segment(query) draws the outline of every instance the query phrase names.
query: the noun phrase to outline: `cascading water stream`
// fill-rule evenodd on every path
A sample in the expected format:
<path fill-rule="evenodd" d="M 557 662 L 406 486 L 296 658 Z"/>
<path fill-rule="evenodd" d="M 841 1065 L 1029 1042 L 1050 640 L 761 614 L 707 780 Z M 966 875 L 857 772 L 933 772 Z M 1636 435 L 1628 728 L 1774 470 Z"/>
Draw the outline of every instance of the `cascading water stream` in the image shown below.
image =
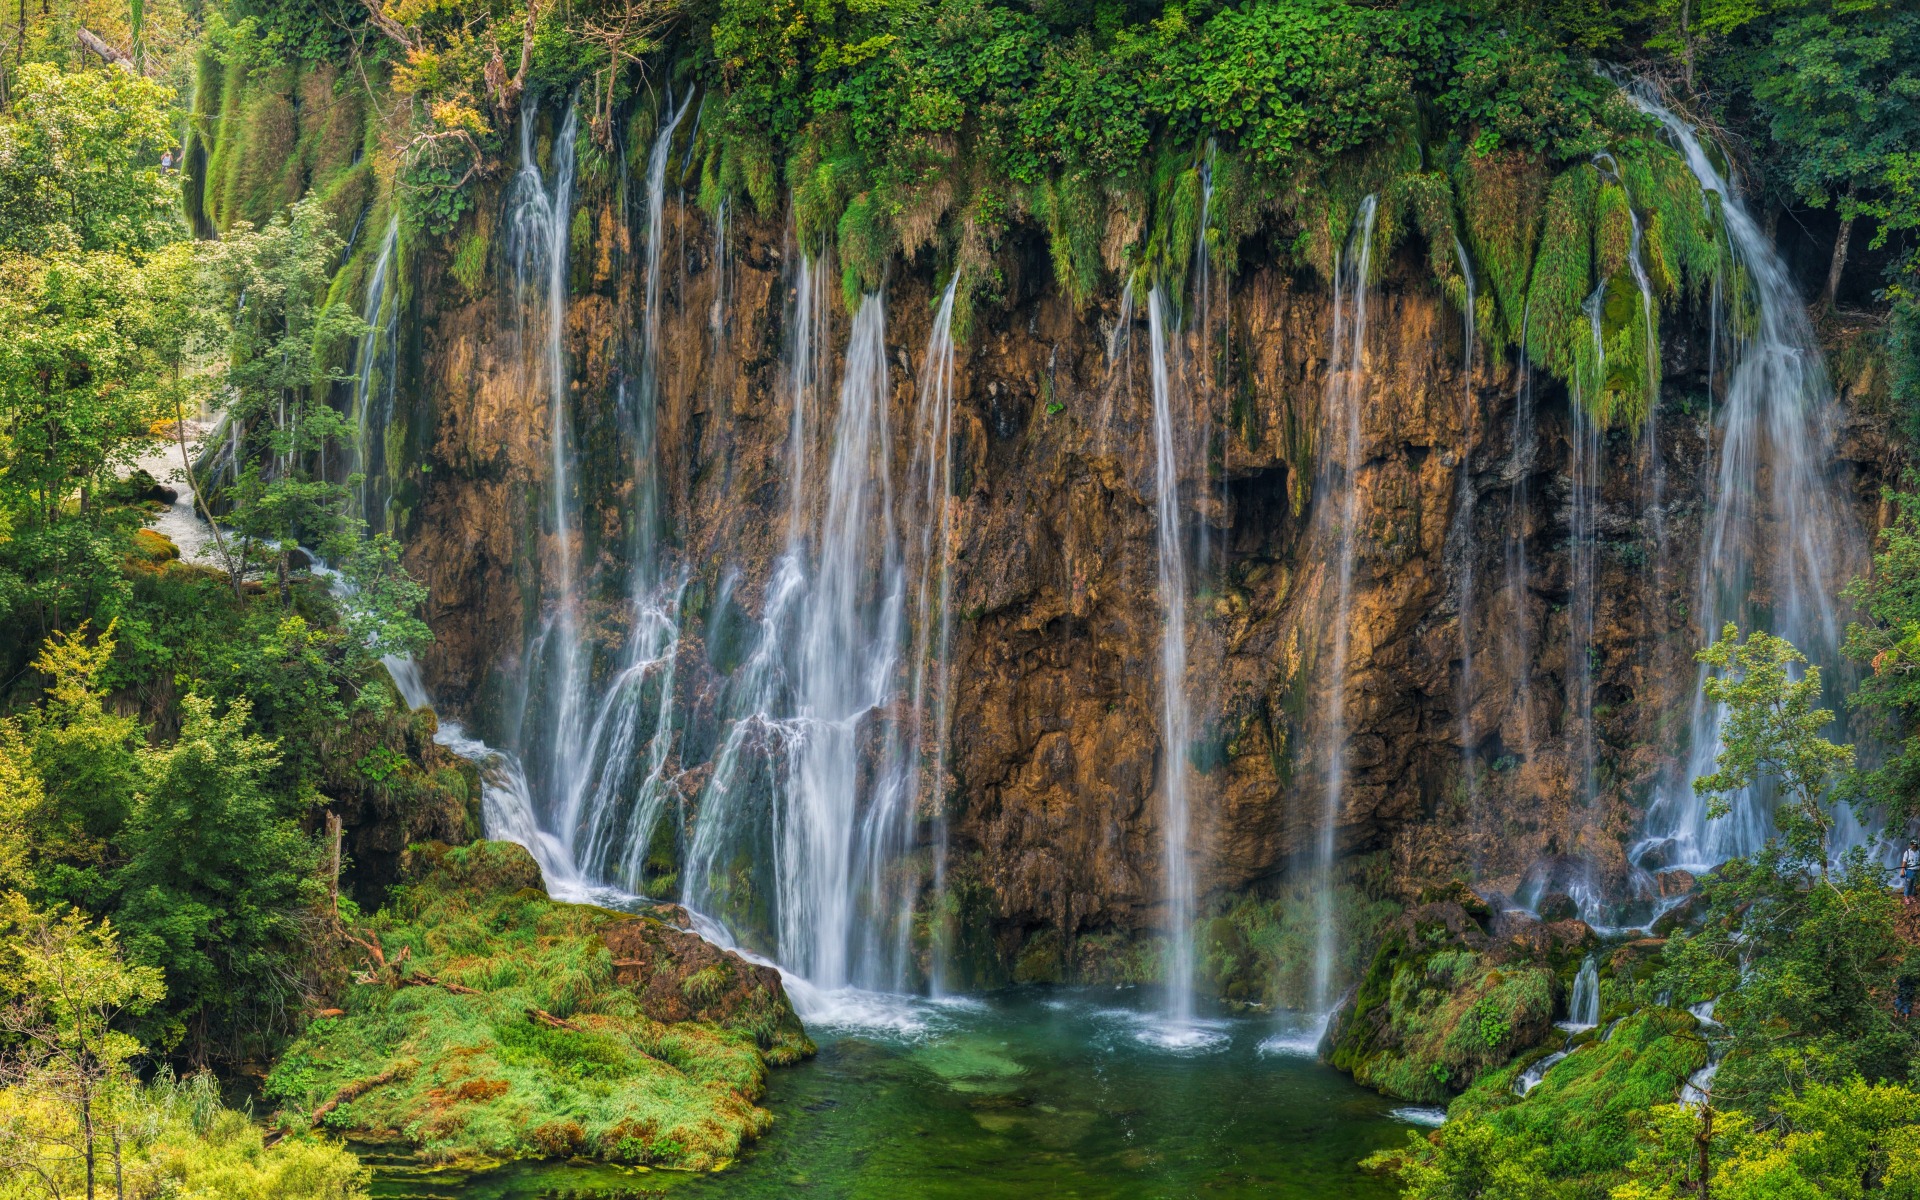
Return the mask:
<path fill-rule="evenodd" d="M 810 506 L 794 498 L 787 547 L 767 588 L 756 647 L 728 685 L 732 722 L 704 796 L 687 863 L 686 899 L 743 934 L 769 937 L 774 958 L 818 989 L 902 988 L 907 976 L 907 940 L 915 888 L 891 878 L 911 839 L 915 803 L 912 741 L 894 714 L 905 640 L 907 575 L 892 495 L 884 300 L 870 293 L 860 305 L 850 333 L 818 524 L 807 537 Z M 806 448 L 812 437 L 812 396 L 826 349 L 815 264 L 803 258 L 792 323 L 793 353 L 787 376 L 794 406 L 789 462 L 794 489 L 806 487 Z M 745 883 L 735 867 L 744 861 L 759 882 Z"/>
<path fill-rule="evenodd" d="M 398 242 L 399 223 L 397 212 L 388 225 L 370 275 L 361 315 L 368 329 L 358 344 L 351 411 L 356 426 L 351 470 L 362 477 L 355 496 L 358 516 L 376 530 L 385 528 L 385 499 L 377 490 L 384 481 L 386 456 L 384 443 L 393 412 L 397 370 L 397 330 L 399 307 L 396 297 L 390 296 L 390 276 Z"/>
<path fill-rule="evenodd" d="M 1717 195 L 1732 254 L 1751 287 L 1751 322 L 1734 322 L 1717 417 L 1719 440 L 1717 470 L 1701 542 L 1694 597 L 1700 636 L 1711 639 L 1730 620 L 1748 632 L 1762 627 L 1794 643 L 1814 662 L 1833 667 L 1839 661 L 1840 619 L 1832 599 L 1861 545 L 1860 532 L 1848 527 L 1827 463 L 1832 460 L 1831 388 L 1806 310 L 1783 260 L 1748 212 L 1738 191 L 1720 173 L 1695 130 L 1639 87 L 1628 94 L 1662 126 L 1705 192 Z M 1725 710 L 1704 700 L 1696 679 L 1687 764 L 1658 791 L 1633 858 L 1700 871 L 1758 850 L 1772 832 L 1771 799 L 1764 788 L 1750 788 L 1734 796 L 1728 817 L 1711 820 L 1691 783 L 1715 768 Z"/>
<path fill-rule="evenodd" d="M 679 609 L 685 574 L 663 564 L 657 426 L 661 287 L 666 172 L 675 133 L 691 104 L 691 91 L 676 110 L 668 99 L 669 115 L 649 154 L 646 197 L 648 238 L 644 256 L 645 296 L 638 386 L 630 391 L 623 380 L 616 393 L 616 410 L 623 415 L 630 444 L 633 478 L 628 586 L 631 613 L 623 663 L 602 696 L 581 756 L 586 769 L 570 781 L 558 826 L 581 871 L 637 891 L 644 890 L 646 862 L 657 825 L 677 792 L 667 774 L 674 738 L 675 669 L 680 648 Z"/>
<path fill-rule="evenodd" d="M 1334 608 L 1330 616 L 1332 640 L 1325 701 L 1325 742 L 1327 756 L 1316 868 L 1316 939 L 1310 1002 L 1315 1012 L 1328 1012 L 1337 938 L 1334 905 L 1334 869 L 1338 821 L 1345 789 L 1347 728 L 1345 705 L 1359 505 L 1358 475 L 1362 449 L 1360 404 L 1366 368 L 1367 293 L 1377 198 L 1368 194 L 1357 211 L 1352 246 L 1336 260 L 1331 357 L 1329 361 L 1317 504 L 1321 507 L 1323 527 L 1334 543 Z"/>
<path fill-rule="evenodd" d="M 1471 446 L 1474 425 L 1473 378 L 1476 318 L 1476 281 L 1464 246 L 1456 236 L 1454 247 L 1464 286 L 1462 393 L 1460 418 L 1463 444 L 1456 494 L 1456 525 L 1459 535 L 1457 556 L 1459 581 L 1458 618 L 1460 634 L 1461 664 L 1459 731 L 1464 776 L 1471 810 L 1478 812 L 1473 802 L 1478 789 L 1473 732 L 1473 656 L 1472 609 L 1474 585 L 1474 519 L 1477 497 L 1472 480 Z"/>
<path fill-rule="evenodd" d="M 1599 1024 L 1599 983 L 1596 957 L 1590 953 L 1585 958 L 1575 980 L 1568 1006 L 1568 1020 L 1561 1026 L 1569 1032 L 1580 1032 L 1594 1028 Z"/>
<path fill-rule="evenodd" d="M 1514 682 L 1513 705 L 1519 716 L 1520 745 L 1530 754 L 1533 743 L 1532 720 L 1532 661 L 1529 635 L 1531 574 L 1527 546 L 1530 499 L 1529 479 L 1537 452 L 1531 367 L 1528 354 L 1524 352 L 1531 309 L 1523 307 L 1521 343 L 1523 351 L 1518 354 L 1512 446 L 1505 471 L 1509 479 L 1508 519 L 1503 556 L 1504 583 L 1508 627 L 1505 648 L 1508 675 Z"/>
<path fill-rule="evenodd" d="M 951 642 L 951 559 L 953 539 L 953 477 L 951 460 L 954 356 L 952 325 L 961 272 L 956 270 L 945 290 L 935 316 L 921 373 L 918 433 L 911 477 L 917 482 L 919 544 L 912 626 L 915 632 L 911 699 L 914 727 L 910 765 L 915 774 L 906 792 L 910 803 L 926 803 L 936 815 L 932 887 L 938 897 L 945 887 L 946 825 L 944 811 L 949 692 L 949 649 Z M 943 956 L 935 945 L 929 966 L 929 988 L 937 996 L 944 989 Z"/>
<path fill-rule="evenodd" d="M 1160 286 L 1149 292 L 1150 376 L 1153 411 L 1157 545 L 1157 579 L 1162 620 L 1161 655 L 1161 782 L 1163 798 L 1163 848 L 1166 883 L 1168 948 L 1166 965 L 1168 1018 L 1177 1026 L 1190 1024 L 1193 1018 L 1192 947 L 1191 932 L 1195 903 L 1189 841 L 1189 807 L 1186 752 L 1190 739 L 1190 715 L 1185 695 L 1187 658 L 1186 605 L 1187 582 L 1179 490 L 1179 455 L 1168 360 L 1166 300 Z"/>
<path fill-rule="evenodd" d="M 551 148 L 551 186 L 540 169 L 534 146 L 535 110 L 530 106 L 521 114 L 520 165 L 509 196 L 507 253 L 513 270 L 524 378 L 529 386 L 545 387 L 548 414 L 549 476 L 546 486 L 541 629 L 528 646 L 518 736 L 523 758 L 535 761 L 536 809 L 564 801 L 585 773 L 584 749 L 587 666 L 580 639 L 574 539 L 579 517 L 572 470 L 574 455 L 563 339 L 567 301 L 567 252 L 574 177 L 577 118 L 571 103 Z M 531 338 L 525 315 L 532 310 L 539 314 L 538 339 Z M 555 832 L 570 852 L 573 831 L 564 825 Z"/>
<path fill-rule="evenodd" d="M 1591 809 L 1597 797 L 1596 739 L 1594 725 L 1594 646 L 1598 552 L 1598 519 L 1601 485 L 1603 431 L 1589 409 L 1584 388 L 1601 388 L 1606 376 L 1606 356 L 1602 324 L 1606 284 L 1604 280 L 1586 300 L 1585 308 L 1589 318 L 1593 369 L 1588 379 L 1576 381 L 1570 409 L 1569 530 L 1569 565 L 1570 585 L 1568 661 L 1573 674 L 1567 691 L 1568 719 L 1578 771 L 1578 797 L 1583 808 Z"/>

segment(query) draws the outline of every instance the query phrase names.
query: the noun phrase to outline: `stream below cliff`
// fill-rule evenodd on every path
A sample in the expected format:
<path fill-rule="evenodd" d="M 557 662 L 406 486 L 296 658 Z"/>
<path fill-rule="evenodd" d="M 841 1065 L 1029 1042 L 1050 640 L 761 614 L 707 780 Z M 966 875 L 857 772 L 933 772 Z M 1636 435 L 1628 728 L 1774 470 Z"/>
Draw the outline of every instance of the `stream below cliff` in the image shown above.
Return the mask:
<path fill-rule="evenodd" d="M 875 1002 L 847 1026 L 812 1026 L 821 1051 L 811 1062 L 773 1072 L 766 1101 L 776 1123 L 731 1169 L 710 1175 L 553 1163 L 521 1163 L 483 1173 L 422 1170 L 404 1159 L 374 1158 L 374 1196 L 392 1200 L 532 1200 L 536 1197 L 683 1197 L 687 1200 L 780 1197 L 1152 1197 L 1385 1198 L 1395 1194 L 1390 1181 L 1361 1173 L 1356 1163 L 1373 1150 L 1399 1144 L 1409 1128 L 1438 1114 L 1401 1108 L 1305 1055 L 1273 1052 L 1289 1031 L 1261 1018 L 1200 1019 L 1212 1037 L 1199 1050 L 1173 1051 L 1157 1046 L 1153 992 L 1128 989 L 1022 989 L 985 998 Z"/>

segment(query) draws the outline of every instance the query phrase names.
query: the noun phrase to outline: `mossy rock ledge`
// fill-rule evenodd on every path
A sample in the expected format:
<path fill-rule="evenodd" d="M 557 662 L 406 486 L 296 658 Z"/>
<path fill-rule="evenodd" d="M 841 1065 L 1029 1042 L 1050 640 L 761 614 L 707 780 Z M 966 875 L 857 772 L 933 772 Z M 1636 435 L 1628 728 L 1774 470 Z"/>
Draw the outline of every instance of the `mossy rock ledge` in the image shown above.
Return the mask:
<path fill-rule="evenodd" d="M 1570 969 L 1597 941 L 1591 929 L 1578 920 L 1545 923 L 1521 913 L 1491 914 L 1476 901 L 1450 897 L 1415 905 L 1389 925 L 1365 974 L 1334 1020 L 1323 1049 L 1327 1061 L 1365 1085 L 1400 1098 L 1437 1104 L 1470 1087 L 1477 1078 L 1549 1039 L 1556 1012 L 1563 1009 Z"/>
<path fill-rule="evenodd" d="M 388 905 L 347 942 L 355 968 L 338 1001 L 309 1024 L 271 1073 L 266 1089 L 289 1125 L 313 1124 L 358 1140 L 406 1145 L 425 1160 L 477 1165 L 520 1158 L 585 1156 L 616 1162 L 690 1169 L 722 1168 L 773 1119 L 759 1104 L 769 1069 L 814 1053 L 774 970 L 748 962 L 675 925 L 685 914 L 669 905 L 639 915 L 549 899 L 530 854 L 514 843 L 478 842 L 458 848 L 435 843 L 410 849 Z"/>

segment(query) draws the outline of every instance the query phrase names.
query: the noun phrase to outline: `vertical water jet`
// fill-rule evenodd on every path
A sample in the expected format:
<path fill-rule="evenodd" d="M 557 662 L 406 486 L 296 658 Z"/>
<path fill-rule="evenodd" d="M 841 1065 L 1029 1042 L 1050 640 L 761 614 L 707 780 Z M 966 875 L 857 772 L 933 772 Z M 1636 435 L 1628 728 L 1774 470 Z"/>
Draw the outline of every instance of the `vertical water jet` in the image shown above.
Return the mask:
<path fill-rule="evenodd" d="M 1346 770 L 1346 692 L 1359 506 L 1358 472 L 1361 464 L 1362 440 L 1360 404 L 1366 368 L 1367 293 L 1377 198 L 1370 194 L 1359 204 L 1349 248 L 1336 259 L 1331 354 L 1328 370 L 1318 483 L 1323 533 L 1333 541 L 1335 586 L 1329 670 L 1324 703 L 1327 761 L 1316 857 L 1316 937 L 1310 1002 L 1315 1012 L 1327 1013 L 1334 998 L 1330 995 L 1337 936 L 1334 903 L 1334 865 Z"/>
<path fill-rule="evenodd" d="M 1150 378 L 1153 412 L 1157 546 L 1157 580 L 1162 621 L 1161 652 L 1161 784 L 1163 800 L 1163 842 L 1168 942 L 1166 969 L 1168 1015 L 1175 1024 L 1190 1024 L 1193 1015 L 1192 928 L 1195 900 L 1189 841 L 1189 809 L 1186 756 L 1190 737 L 1190 716 L 1185 695 L 1187 659 L 1186 602 L 1187 577 L 1182 540 L 1178 444 L 1168 362 L 1166 301 L 1158 284 L 1149 292 Z"/>

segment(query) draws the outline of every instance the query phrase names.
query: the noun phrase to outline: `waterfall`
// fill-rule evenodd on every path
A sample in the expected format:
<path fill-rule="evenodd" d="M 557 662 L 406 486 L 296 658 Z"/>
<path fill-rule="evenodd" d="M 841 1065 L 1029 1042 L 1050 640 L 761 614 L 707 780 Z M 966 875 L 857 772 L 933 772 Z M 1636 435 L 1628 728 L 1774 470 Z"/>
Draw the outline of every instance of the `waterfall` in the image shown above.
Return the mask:
<path fill-rule="evenodd" d="M 530 105 L 521 113 L 519 167 L 508 198 L 507 251 L 513 272 L 523 373 L 527 385 L 544 388 L 548 413 L 549 472 L 544 507 L 546 552 L 542 554 L 541 627 L 527 648 L 517 745 L 535 762 L 536 801 L 567 797 L 585 773 L 584 750 L 587 666 L 580 639 L 574 539 L 580 513 L 572 475 L 574 452 L 569 409 L 568 372 L 563 342 L 568 292 L 567 254 L 575 163 L 576 113 L 570 103 L 551 150 L 551 185 L 542 174 L 534 148 L 535 109 Z M 529 337 L 527 313 L 539 313 L 538 338 Z M 562 844 L 571 849 L 572 828 L 561 828 Z"/>
<path fill-rule="evenodd" d="M 1463 444 L 1456 495 L 1456 528 L 1459 532 L 1459 586 L 1458 615 L 1461 655 L 1459 734 L 1463 771 L 1470 802 L 1477 792 L 1473 711 L 1473 641 L 1471 625 L 1474 582 L 1474 518 L 1477 498 L 1472 479 L 1472 448 L 1474 424 L 1473 377 L 1476 319 L 1476 282 L 1465 248 L 1456 235 L 1453 244 L 1464 285 L 1462 392 L 1460 416 Z"/>
<path fill-rule="evenodd" d="M 728 684 L 732 723 L 704 795 L 688 860 L 686 894 L 690 903 L 728 921 L 738 934 L 763 921 L 779 962 L 819 988 L 898 987 L 904 984 L 913 887 L 891 877 L 911 838 L 915 801 L 911 753 L 894 713 L 905 631 L 906 572 L 892 498 L 884 299 L 870 293 L 855 314 L 845 358 L 819 525 L 806 534 L 808 507 L 794 498 L 787 547 L 766 590 L 757 647 Z M 812 396 L 825 350 L 814 264 L 804 258 L 790 331 L 795 341 L 787 378 L 794 405 L 789 465 L 794 490 L 805 488 L 805 447 L 811 438 Z"/>
<path fill-rule="evenodd" d="M 1749 214 L 1740 195 L 1714 165 L 1697 132 L 1639 88 L 1628 95 L 1662 126 L 1705 192 L 1717 196 L 1733 258 L 1751 287 L 1752 320 L 1727 331 L 1731 342 L 1716 419 L 1719 447 L 1696 573 L 1694 607 L 1701 637 L 1711 639 L 1730 620 L 1747 632 L 1764 627 L 1796 644 L 1812 661 L 1831 667 L 1839 663 L 1840 621 L 1832 597 L 1862 539 L 1846 520 L 1827 464 L 1832 460 L 1831 386 L 1804 306 L 1783 260 Z M 1695 683 L 1686 766 L 1658 790 L 1633 858 L 1701 871 L 1758 850 L 1772 831 L 1771 797 L 1763 786 L 1735 795 L 1728 817 L 1712 820 L 1691 783 L 1714 769 L 1725 711 L 1701 695 L 1705 667 Z"/>
<path fill-rule="evenodd" d="M 951 560 L 953 536 L 953 470 L 951 461 L 954 353 L 952 323 L 961 271 L 956 269 L 943 294 L 933 322 L 919 382 L 918 434 L 911 478 L 917 482 L 919 543 L 912 625 L 915 632 L 911 702 L 914 724 L 912 767 L 918 773 L 907 790 L 910 803 L 925 803 L 936 816 L 932 884 L 936 897 L 945 886 L 946 823 L 944 818 L 951 631 Z M 937 995 L 943 988 L 943 957 L 937 944 L 931 956 L 929 985 Z"/>
<path fill-rule="evenodd" d="M 1531 365 L 1524 348 L 1518 355 L 1512 442 L 1506 473 L 1509 479 L 1508 521 L 1503 556 L 1504 584 L 1508 625 L 1505 649 L 1509 677 L 1514 681 L 1513 705 L 1519 715 L 1520 745 L 1529 754 L 1533 745 L 1531 680 L 1532 674 L 1531 644 L 1528 635 L 1531 614 L 1530 591 L 1530 565 L 1527 553 L 1530 511 L 1528 482 L 1536 454 Z M 1521 346 L 1525 347 L 1531 308 L 1523 307 Z"/>
<path fill-rule="evenodd" d="M 691 103 L 691 91 L 676 110 L 668 100 L 669 115 L 649 154 L 646 198 L 648 238 L 644 254 L 645 288 L 639 379 L 632 401 L 625 380 L 616 389 L 616 411 L 625 416 L 633 471 L 628 570 L 629 622 L 622 664 L 602 696 L 578 762 L 585 768 L 568 781 L 557 825 L 580 870 L 638 892 L 647 889 L 646 862 L 658 823 L 678 793 L 667 773 L 674 740 L 674 702 L 680 635 L 678 616 L 685 573 L 668 571 L 660 559 L 661 519 L 657 429 L 660 308 L 666 170 L 675 132 Z"/>
<path fill-rule="evenodd" d="M 1336 941 L 1333 872 L 1346 769 L 1346 691 L 1359 505 L 1358 472 L 1361 462 L 1361 404 L 1366 365 L 1367 290 L 1377 198 L 1369 194 L 1360 205 L 1349 251 L 1336 260 L 1331 352 L 1327 378 L 1318 503 L 1323 509 L 1322 523 L 1335 542 L 1335 603 L 1331 618 L 1332 643 L 1325 701 L 1325 744 L 1328 756 L 1317 855 L 1316 917 L 1317 933 L 1312 978 L 1312 1005 L 1316 1012 L 1328 1010 Z"/>
<path fill-rule="evenodd" d="M 1585 958 L 1575 980 L 1568 1007 L 1568 1019 L 1563 1026 L 1570 1032 L 1577 1032 L 1597 1027 L 1599 1020 L 1599 986 L 1596 957 L 1590 953 Z"/>
<path fill-rule="evenodd" d="M 1169 1017 L 1178 1025 L 1190 1022 L 1193 1015 L 1192 953 L 1191 932 L 1195 903 L 1190 855 L 1186 757 L 1190 736 L 1190 718 L 1185 695 L 1187 657 L 1185 608 L 1187 583 L 1179 495 L 1179 464 L 1168 360 L 1166 301 L 1161 288 L 1155 285 L 1148 298 L 1155 463 L 1158 591 L 1162 616 L 1161 661 L 1162 787 L 1164 800 L 1163 847 L 1166 882 L 1168 944 L 1166 968 Z"/>
<path fill-rule="evenodd" d="M 1583 387 L 1597 389 L 1605 385 L 1606 361 L 1602 324 L 1606 284 L 1603 280 L 1586 301 L 1594 363 L 1591 377 L 1576 382 L 1570 407 L 1569 536 L 1569 630 L 1568 663 L 1573 677 L 1567 681 L 1568 728 L 1572 733 L 1578 773 L 1578 794 L 1582 807 L 1591 809 L 1597 797 L 1596 739 L 1593 721 L 1595 612 L 1598 557 L 1597 521 L 1600 502 L 1603 431 L 1590 412 Z"/>
<path fill-rule="evenodd" d="M 358 516 L 373 528 L 384 530 L 386 524 L 385 497 L 378 491 L 386 476 L 385 436 L 393 414 L 397 369 L 397 329 L 399 305 L 397 296 L 389 297 L 390 275 L 398 240 L 399 222 L 396 210 L 382 240 L 368 283 L 361 315 L 367 327 L 358 344 L 351 412 L 356 426 L 351 470 L 362 477 L 355 496 Z"/>

